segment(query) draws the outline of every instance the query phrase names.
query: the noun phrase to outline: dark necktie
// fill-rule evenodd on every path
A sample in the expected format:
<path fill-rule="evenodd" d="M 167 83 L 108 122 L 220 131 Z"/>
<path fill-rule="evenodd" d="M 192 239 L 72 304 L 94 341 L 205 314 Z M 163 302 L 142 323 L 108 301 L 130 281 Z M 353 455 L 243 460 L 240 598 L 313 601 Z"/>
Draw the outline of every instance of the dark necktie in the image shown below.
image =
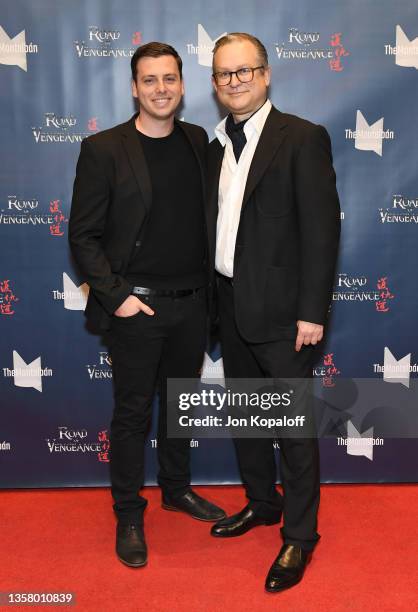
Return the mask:
<path fill-rule="evenodd" d="M 225 130 L 227 134 L 231 140 L 236 161 L 238 163 L 240 156 L 245 145 L 247 141 L 244 131 L 244 126 L 247 120 L 244 120 L 236 124 L 233 119 L 231 114 L 229 114 L 226 121 L 225 126 Z"/>

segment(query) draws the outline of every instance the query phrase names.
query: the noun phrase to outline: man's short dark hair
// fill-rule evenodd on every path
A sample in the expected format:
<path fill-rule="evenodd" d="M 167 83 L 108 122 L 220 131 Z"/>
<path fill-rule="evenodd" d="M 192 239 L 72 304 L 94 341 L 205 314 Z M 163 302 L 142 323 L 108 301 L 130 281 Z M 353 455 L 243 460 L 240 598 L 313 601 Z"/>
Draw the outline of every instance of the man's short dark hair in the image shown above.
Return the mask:
<path fill-rule="evenodd" d="M 131 65 L 132 79 L 136 82 L 137 70 L 137 64 L 140 59 L 144 57 L 150 57 L 157 58 L 163 56 L 170 55 L 174 57 L 176 60 L 181 80 L 182 78 L 182 59 L 174 48 L 170 45 L 158 42 L 150 42 L 137 48 L 131 59 Z"/>
<path fill-rule="evenodd" d="M 219 48 L 236 41 L 246 40 L 252 43 L 255 47 L 257 51 L 257 59 L 263 66 L 268 67 L 268 56 L 266 48 L 260 40 L 254 36 L 250 34 L 242 32 L 235 32 L 227 34 L 219 39 L 215 44 L 213 51 L 213 65 L 214 63 L 215 55 Z"/>

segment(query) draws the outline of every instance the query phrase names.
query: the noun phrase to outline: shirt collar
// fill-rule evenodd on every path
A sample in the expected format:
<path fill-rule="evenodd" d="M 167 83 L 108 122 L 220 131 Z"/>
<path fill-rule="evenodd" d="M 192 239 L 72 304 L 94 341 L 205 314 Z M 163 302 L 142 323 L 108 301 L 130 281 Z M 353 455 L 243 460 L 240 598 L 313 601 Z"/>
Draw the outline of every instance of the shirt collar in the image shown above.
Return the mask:
<path fill-rule="evenodd" d="M 243 129 L 246 136 L 249 137 L 249 132 L 254 131 L 260 135 L 261 133 L 268 115 L 272 107 L 272 104 L 268 98 L 265 103 L 246 121 Z M 229 137 L 226 133 L 225 126 L 227 118 L 226 116 L 215 128 L 215 135 L 223 147 L 229 139 Z"/>

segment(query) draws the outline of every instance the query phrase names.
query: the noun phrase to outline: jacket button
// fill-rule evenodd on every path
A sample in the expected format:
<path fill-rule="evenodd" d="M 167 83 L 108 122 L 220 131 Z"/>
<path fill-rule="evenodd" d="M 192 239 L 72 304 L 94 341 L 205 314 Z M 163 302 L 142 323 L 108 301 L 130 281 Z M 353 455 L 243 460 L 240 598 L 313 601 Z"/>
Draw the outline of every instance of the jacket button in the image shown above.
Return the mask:
<path fill-rule="evenodd" d="M 141 244 L 141 242 L 140 241 L 136 241 L 135 243 L 135 247 L 139 247 Z"/>

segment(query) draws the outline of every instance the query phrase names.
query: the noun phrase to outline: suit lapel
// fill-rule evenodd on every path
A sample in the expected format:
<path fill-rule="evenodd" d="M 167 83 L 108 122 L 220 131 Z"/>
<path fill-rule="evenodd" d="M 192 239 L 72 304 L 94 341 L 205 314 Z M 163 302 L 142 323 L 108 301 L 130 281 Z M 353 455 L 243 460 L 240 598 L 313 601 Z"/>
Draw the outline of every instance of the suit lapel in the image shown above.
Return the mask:
<path fill-rule="evenodd" d="M 187 128 L 187 125 L 183 122 L 175 119 L 175 124 L 182 130 L 191 146 L 191 147 L 198 162 L 199 168 L 200 170 L 202 189 L 204 195 L 206 192 L 206 181 L 205 170 L 203 166 L 203 162 L 201 153 L 199 153 L 193 138 L 191 134 Z"/>
<path fill-rule="evenodd" d="M 140 140 L 136 132 L 135 122 L 136 114 L 125 125 L 122 135 L 122 140 L 134 175 L 148 213 L 150 209 L 152 201 L 152 189 L 150 176 L 146 160 Z"/>
<path fill-rule="evenodd" d="M 265 123 L 256 148 L 252 161 L 248 175 L 243 199 L 242 208 L 245 206 L 258 183 L 261 179 L 271 161 L 284 140 L 287 132 L 285 128 L 287 124 L 282 114 L 276 108 L 272 107 Z"/>
<path fill-rule="evenodd" d="M 218 201 L 219 183 L 224 153 L 225 149 L 221 145 L 217 139 L 215 143 L 211 143 L 212 150 L 209 153 L 209 190 L 208 205 L 210 213 L 217 215 L 218 209 Z"/>
<path fill-rule="evenodd" d="M 206 205 L 207 224 L 209 239 L 209 247 L 211 266 L 215 265 L 216 232 L 218 212 L 218 204 L 219 182 L 224 154 L 224 149 L 216 138 L 209 146 L 208 180 L 209 184 L 207 206 Z"/>

